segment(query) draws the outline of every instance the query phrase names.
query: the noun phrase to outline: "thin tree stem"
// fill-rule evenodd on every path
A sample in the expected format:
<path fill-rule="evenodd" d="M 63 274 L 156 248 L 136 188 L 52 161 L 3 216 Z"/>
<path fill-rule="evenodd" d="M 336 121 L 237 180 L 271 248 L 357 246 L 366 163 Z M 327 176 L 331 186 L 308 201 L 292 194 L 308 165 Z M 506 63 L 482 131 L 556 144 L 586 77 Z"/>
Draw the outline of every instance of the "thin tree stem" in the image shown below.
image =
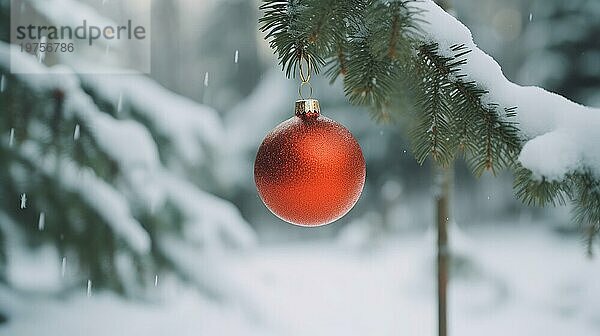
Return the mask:
<path fill-rule="evenodd" d="M 436 178 L 438 185 L 439 191 L 436 195 L 437 247 L 437 281 L 438 303 L 438 336 L 448 336 L 448 284 L 449 280 L 450 252 L 448 241 L 448 223 L 450 219 L 450 201 L 454 171 L 453 165 L 447 167 L 436 167 Z M 446 12 L 453 13 L 453 8 L 451 0 L 435 0 L 435 2 L 443 8 Z"/>
<path fill-rule="evenodd" d="M 440 167 L 436 167 L 435 177 L 437 186 L 435 203 L 436 203 L 437 241 L 437 283 L 438 305 L 438 336 L 447 336 L 447 325 L 448 307 L 447 309 L 450 254 L 448 240 L 448 224 L 450 217 L 450 202 L 453 174 L 453 168 L 449 167 L 444 168 Z"/>

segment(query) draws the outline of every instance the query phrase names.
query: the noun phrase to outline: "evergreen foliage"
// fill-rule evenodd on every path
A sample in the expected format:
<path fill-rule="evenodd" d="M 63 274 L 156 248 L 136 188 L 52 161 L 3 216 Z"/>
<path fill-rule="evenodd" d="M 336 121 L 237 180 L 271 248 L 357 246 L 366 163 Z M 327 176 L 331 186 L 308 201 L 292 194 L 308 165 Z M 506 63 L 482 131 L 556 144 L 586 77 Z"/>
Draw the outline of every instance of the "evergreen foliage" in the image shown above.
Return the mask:
<path fill-rule="evenodd" d="M 253 235 L 235 207 L 227 202 L 205 192 L 189 181 L 179 177 L 175 170 L 187 169 L 194 171 L 207 169 L 208 157 L 190 162 L 178 156 L 179 149 L 173 135 L 158 129 L 148 118 L 152 113 L 133 102 L 133 97 L 123 92 L 123 108 L 95 86 L 82 84 L 75 75 L 55 73 L 31 59 L 26 65 L 40 68 L 41 73 L 33 75 L 12 75 L 9 70 L 8 45 L 0 42 L 0 76 L 7 85 L 0 94 L 0 132 L 3 136 L 0 142 L 0 264 L 0 284 L 14 285 L 4 272 L 11 253 L 16 253 L 13 247 L 22 243 L 33 248 L 46 245 L 55 246 L 59 259 L 66 256 L 70 276 L 64 278 L 63 290 L 85 287 L 89 278 L 95 288 L 105 288 L 130 297 L 146 297 L 150 292 L 145 290 L 153 283 L 156 275 L 172 274 L 191 283 L 207 294 L 214 296 L 228 295 L 211 278 L 221 270 L 197 270 L 195 265 L 181 265 L 181 250 L 188 254 L 184 259 L 208 253 L 208 247 L 239 246 L 252 243 Z M 177 114 L 181 97 L 171 95 L 140 75 L 134 83 L 156 89 L 148 93 L 164 101 L 172 99 L 173 111 L 163 111 L 172 120 L 186 116 Z M 210 120 L 212 110 L 190 103 L 190 107 L 196 107 L 195 117 L 181 120 L 189 125 Z M 210 155 L 212 148 L 199 138 L 187 138 L 188 146 L 192 142 L 199 154 Z M 209 137 L 196 127 L 197 136 Z M 220 128 L 218 123 L 207 127 Z M 22 203 L 22 194 L 28 199 Z"/>
<path fill-rule="evenodd" d="M 37 90 L 13 76 L 4 67 L 0 73 L 10 85 L 0 97 L 0 104 L 4 109 L 0 117 L 1 133 L 6 135 L 14 128 L 14 140 L 1 142 L 0 150 L 0 184 L 2 188 L 0 206 L 4 215 L 16 222 L 30 224 L 22 226 L 34 246 L 48 238 L 56 242 L 60 255 L 69 255 L 70 250 L 77 250 L 79 261 L 90 279 L 94 279 L 97 286 L 112 288 L 122 294 L 125 290 L 115 271 L 116 250 L 127 253 L 137 265 L 146 265 L 150 255 L 145 256 L 115 237 L 111 231 L 106 214 L 100 212 L 88 198 L 84 197 L 75 189 L 68 188 L 62 183 L 59 172 L 68 166 L 73 167 L 81 174 L 87 173 L 80 169 L 86 167 L 93 169 L 93 174 L 102 180 L 113 181 L 120 176 L 119 163 L 98 147 L 87 123 L 73 115 L 65 115 L 64 110 L 65 93 L 58 88 L 49 90 Z M 26 190 L 29 197 L 26 207 L 18 212 L 19 198 Z M 81 138 L 73 142 L 72 134 L 76 124 L 80 125 Z M 37 234 L 39 217 L 44 212 L 45 229 Z M 13 149 L 25 144 L 31 151 Z M 149 272 L 158 272 L 159 268 L 150 267 Z M 3 230 L 0 235 L 8 237 L 7 231 Z M 145 273 L 149 281 L 151 273 Z"/>
<path fill-rule="evenodd" d="M 326 75 L 333 81 L 342 76 L 345 93 L 351 103 L 370 107 L 376 119 L 389 120 L 395 115 L 408 115 L 411 121 L 409 131 L 414 156 L 420 164 L 429 157 L 441 166 L 447 166 L 460 156 L 465 158 L 476 175 L 508 168 L 515 171 L 515 194 L 530 205 L 563 204 L 569 199 L 573 204 L 575 219 L 584 227 L 590 243 L 600 231 L 600 180 L 590 172 L 574 172 L 561 181 L 551 181 L 544 177 L 536 176 L 518 163 L 517 158 L 526 140 L 515 122 L 517 107 L 500 105 L 489 101 L 488 91 L 478 83 L 466 80 L 461 68 L 467 61 L 465 56 L 471 51 L 463 45 L 452 46 L 453 56 L 443 56 L 437 44 L 422 37 L 423 15 L 414 5 L 417 0 L 360 0 L 346 1 L 324 0 L 264 0 L 261 27 L 278 56 L 287 76 L 292 78 L 300 61 L 310 59 L 316 70 L 327 67 Z M 410 108 L 405 108 L 408 101 Z"/>
<path fill-rule="evenodd" d="M 246 246 L 254 242 L 254 234 L 235 206 L 211 194 L 216 188 L 213 181 L 215 157 L 219 151 L 223 125 L 216 111 L 169 91 L 142 74 L 115 75 L 87 74 L 76 67 L 41 62 L 31 55 L 10 50 L 19 47 L 9 44 L 10 1 L 0 0 L 0 287 L 27 290 L 14 275 L 19 272 L 19 258 L 39 248 L 49 251 L 59 270 L 67 270 L 52 288 L 40 289 L 51 294 L 85 290 L 89 280 L 95 290 L 108 289 L 129 297 L 146 298 L 158 295 L 152 287 L 158 276 L 188 283 L 208 296 L 225 298 L 235 291 L 222 282 L 221 265 L 214 263 L 208 266 L 202 256 L 228 248 Z M 45 23 L 59 26 L 68 18 L 70 8 L 55 8 L 66 13 L 54 18 L 44 16 Z M 83 52 L 70 59 L 82 67 L 91 65 Z"/>

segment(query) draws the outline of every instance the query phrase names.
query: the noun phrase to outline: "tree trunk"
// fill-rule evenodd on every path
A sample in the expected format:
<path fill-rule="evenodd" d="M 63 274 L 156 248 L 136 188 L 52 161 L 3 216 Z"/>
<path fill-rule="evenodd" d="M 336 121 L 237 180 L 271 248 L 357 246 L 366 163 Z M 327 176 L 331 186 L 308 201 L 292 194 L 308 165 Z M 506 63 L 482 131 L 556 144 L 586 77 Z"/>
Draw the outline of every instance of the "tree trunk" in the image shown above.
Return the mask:
<path fill-rule="evenodd" d="M 447 319 L 448 311 L 447 306 L 450 254 L 448 242 L 448 224 L 450 216 L 450 198 L 453 175 L 453 167 L 444 168 L 440 167 L 435 168 L 436 187 L 437 189 L 435 194 L 437 231 L 437 282 L 438 304 L 438 336 L 447 336 Z"/>
<path fill-rule="evenodd" d="M 438 336 L 447 336 L 448 307 L 448 288 L 450 260 L 451 255 L 448 240 L 448 223 L 450 219 L 450 201 L 454 169 L 452 165 L 445 168 L 439 167 L 435 167 L 437 188 L 436 201 L 437 243 L 437 281 L 438 303 Z M 447 12 L 452 14 L 453 10 L 451 0 L 435 0 L 436 3 Z"/>

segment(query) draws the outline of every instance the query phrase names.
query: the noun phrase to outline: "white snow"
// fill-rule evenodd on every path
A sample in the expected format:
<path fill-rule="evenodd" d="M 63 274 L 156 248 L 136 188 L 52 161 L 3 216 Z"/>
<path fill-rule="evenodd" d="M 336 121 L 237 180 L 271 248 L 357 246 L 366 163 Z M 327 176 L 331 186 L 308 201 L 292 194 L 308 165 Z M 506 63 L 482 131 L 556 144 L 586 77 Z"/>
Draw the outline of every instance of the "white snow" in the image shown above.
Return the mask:
<path fill-rule="evenodd" d="M 191 237 L 196 237 L 195 230 L 213 230 L 235 244 L 247 244 L 255 239 L 236 208 L 227 202 L 203 192 L 163 169 L 155 142 L 148 130 L 139 123 L 132 120 L 117 120 L 99 110 L 92 100 L 80 87 L 79 79 L 69 69 L 60 69 L 60 76 L 53 76 L 53 70 L 33 62 L 30 56 L 13 59 L 13 66 L 32 69 L 45 76 L 18 75 L 20 80 L 29 81 L 34 89 L 49 90 L 60 88 L 65 94 L 65 105 L 66 117 L 76 117 L 86 126 L 99 147 L 118 163 L 129 187 L 131 202 L 142 200 L 143 205 L 149 208 L 155 208 L 164 202 L 167 193 L 189 218 Z M 204 160 L 206 151 L 216 147 L 224 132 L 220 119 L 214 110 L 197 104 L 190 100 L 169 92 L 144 76 L 138 75 L 121 76 L 81 76 L 84 81 L 98 90 L 103 97 L 115 101 L 121 97 L 146 117 L 159 133 L 174 142 L 173 149 L 179 151 L 184 162 L 197 165 Z M 83 193 L 86 187 L 96 193 L 94 202 L 102 213 L 109 217 L 109 222 L 122 223 L 122 228 L 115 227 L 141 251 L 146 251 L 149 245 L 147 234 L 132 217 L 127 200 L 120 192 L 90 173 L 83 172 L 68 162 L 63 162 L 69 172 L 62 171 L 61 175 L 68 187 Z M 0 62 L 7 64 L 10 57 L 10 46 L 0 43 Z M 77 174 L 88 178 L 77 186 Z M 95 187 L 85 186 L 87 182 Z"/>
<path fill-rule="evenodd" d="M 39 231 L 43 231 L 45 228 L 45 213 L 43 212 L 41 212 L 38 219 L 38 229 Z"/>
<path fill-rule="evenodd" d="M 15 129 L 13 128 L 10 129 L 10 134 L 8 136 L 8 147 L 12 147 L 15 142 Z"/>
<path fill-rule="evenodd" d="M 23 302 L 20 297 L 0 288 L 0 305 L 6 305 L 10 310 L 12 323 L 0 325 L 0 334 L 9 336 L 32 336 L 36 335 L 59 336 L 129 336 L 134 335 L 157 336 L 171 335 L 182 336 L 214 335 L 225 336 L 267 336 L 274 335 L 261 328 L 249 319 L 230 307 L 216 304 L 208 300 L 189 288 L 174 288 L 175 295 L 159 304 L 126 301 L 112 294 L 99 292 L 88 298 L 84 295 L 66 298 L 62 303 L 42 298 Z"/>
<path fill-rule="evenodd" d="M 20 207 L 21 209 L 25 209 L 27 206 L 27 196 L 24 192 L 20 197 Z"/>
<path fill-rule="evenodd" d="M 91 297 L 92 293 L 92 282 L 93 281 L 89 280 L 87 282 L 87 289 L 86 294 L 87 292 L 87 297 Z"/>
<path fill-rule="evenodd" d="M 67 66 L 59 66 L 50 68 L 38 63 L 34 57 L 19 55 L 15 47 L 0 42 L 0 65 L 4 68 L 26 73 L 39 75 L 16 74 L 16 80 L 25 82 L 33 91 L 48 92 L 59 89 L 64 95 L 64 118 L 72 122 L 77 122 L 72 134 L 74 141 L 87 136 L 105 154 L 118 165 L 120 174 L 115 181 L 105 182 L 89 168 L 81 167 L 67 158 L 44 153 L 36 146 L 34 141 L 27 141 L 16 149 L 16 154 L 26 159 L 42 173 L 51 176 L 67 190 L 76 194 L 98 212 L 111 228 L 135 253 L 144 254 L 150 250 L 150 237 L 135 217 L 139 210 L 137 202 L 141 202 L 148 207 L 159 208 L 165 199 L 168 188 L 159 180 L 164 174 L 172 184 L 179 185 L 187 199 L 183 201 L 172 195 L 172 205 L 184 214 L 191 244 L 211 245 L 211 240 L 222 240 L 236 246 L 250 244 L 254 239 L 253 234 L 235 207 L 227 202 L 202 191 L 189 182 L 172 175 L 162 165 L 153 135 L 142 123 L 132 120 L 119 120 L 99 110 L 93 100 L 81 88 L 80 78 Z M 179 154 L 180 161 L 190 165 L 206 164 L 207 151 L 214 147 L 223 133 L 220 119 L 216 112 L 170 92 L 140 74 L 136 73 L 129 76 L 105 78 L 107 82 L 98 83 L 100 94 L 118 92 L 118 109 L 122 110 L 124 100 L 141 115 L 137 117 L 146 120 L 159 131 L 158 135 L 172 142 L 173 152 Z M 84 13 L 86 8 L 73 1 L 53 0 L 44 2 L 36 1 L 40 13 L 49 17 L 51 21 L 64 23 L 73 18 L 72 12 Z M 131 274 L 126 258 L 119 255 L 116 259 L 118 267 L 125 268 L 125 273 Z M 68 259 L 64 256 L 60 267 L 55 268 L 64 278 Z M 45 225 L 45 214 L 41 213 L 38 219 L 38 228 L 43 229 Z M 111 23 L 98 23 L 89 15 L 84 15 L 90 24 L 107 25 Z M 9 147 L 14 143 L 14 128 L 9 136 Z M 3 77 L 0 85 L 4 91 L 7 79 Z M 22 195 L 21 207 L 26 207 L 26 196 Z M 63 9 L 73 2 L 71 13 Z M 92 283 L 90 278 L 87 293 L 91 293 Z M 33 137 L 44 135 L 33 132 Z M 33 122 L 31 128 L 40 127 Z M 204 253 L 199 248 L 196 253 Z"/>
<path fill-rule="evenodd" d="M 90 115 L 89 122 L 90 126 L 98 145 L 117 161 L 120 166 L 126 171 L 129 168 L 140 167 L 149 170 L 156 169 L 160 166 L 160 162 L 157 148 L 149 132 L 137 122 L 126 120 L 117 120 L 104 113 L 98 112 Z M 87 109 L 93 111 L 90 106 Z M 73 110 L 77 107 L 73 105 Z"/>
<path fill-rule="evenodd" d="M 61 277 L 65 278 L 67 263 L 67 257 L 63 257 L 61 261 Z"/>
<path fill-rule="evenodd" d="M 80 137 L 80 125 L 78 124 L 76 124 L 74 131 L 73 138 L 76 142 Z"/>
<path fill-rule="evenodd" d="M 225 280 L 240 280 L 245 290 L 253 293 L 260 300 L 255 312 L 266 319 L 259 319 L 232 303 L 210 301 L 185 285 L 178 285 L 166 277 L 154 291 L 161 293 L 162 301 L 146 303 L 127 301 L 104 292 L 95 292 L 91 298 L 86 298 L 84 292 L 62 299 L 20 297 L 0 289 L 0 304 L 10 316 L 12 322 L 0 328 L 0 333 L 10 335 L 78 336 L 84 333 L 91 336 L 120 335 L 232 335 L 328 335 L 419 335 L 432 336 L 436 334 L 435 277 L 434 237 L 430 232 L 425 234 L 410 234 L 389 239 L 369 249 L 361 251 L 326 242 L 287 243 L 224 257 L 213 258 L 211 262 L 222 262 L 232 266 Z M 473 336 L 530 336 L 534 335 L 557 336 L 571 335 L 594 336 L 600 334 L 600 283 L 596 280 L 600 275 L 600 260 L 586 258 L 576 237 L 566 238 L 539 227 L 523 227 L 505 222 L 460 234 L 452 233 L 457 264 L 449 290 L 450 335 Z M 205 261 L 190 255 L 182 259 L 200 265 Z"/>
<path fill-rule="evenodd" d="M 537 167 L 534 171 L 541 175 L 551 177 L 560 177 L 566 172 L 577 171 L 583 162 L 585 153 L 581 153 L 576 143 L 569 141 L 571 137 L 565 130 L 559 130 L 558 131 L 547 133 L 532 139 L 528 143 L 522 150 L 520 158 L 521 163 L 526 167 Z M 600 137 L 596 136 L 596 144 L 600 144 Z"/>
<path fill-rule="evenodd" d="M 87 85 L 100 92 L 102 96 L 113 101 L 118 101 L 118 111 L 121 112 L 123 102 L 143 115 L 158 134 L 168 139 L 173 143 L 172 149 L 181 160 L 189 165 L 196 165 L 203 162 L 207 156 L 207 146 L 216 146 L 223 134 L 223 127 L 216 111 L 208 107 L 200 105 L 187 98 L 172 93 L 146 77 L 138 74 L 134 75 L 119 76 L 81 75 L 81 80 Z"/>
<path fill-rule="evenodd" d="M 48 245 L 44 245 L 36 249 L 31 249 L 27 243 L 27 238 L 21 230 L 20 225 L 14 221 L 11 217 L 0 211 L 0 232 L 4 238 L 3 243 L 5 244 L 3 249 L 6 255 L 7 264 L 3 265 L 7 283 L 18 291 L 43 292 L 51 292 L 55 291 L 61 287 L 58 273 L 56 249 Z M 2 298 L 0 298 L 0 311 L 4 308 Z"/>
<path fill-rule="evenodd" d="M 169 242 L 166 238 L 159 241 L 162 252 L 177 258 L 182 252 L 189 261 L 170 260 L 197 284 L 226 297 L 234 294 L 237 299 L 245 296 L 241 290 L 235 290 L 237 281 L 229 281 L 232 285 L 224 286 L 222 277 L 229 277 L 219 269 L 224 266 L 206 257 L 218 255 L 227 247 L 253 246 L 256 237 L 235 206 L 200 189 L 180 176 L 181 172 L 161 162 L 156 143 L 164 138 L 171 142 L 165 152 L 175 152 L 174 165 L 210 165 L 209 152 L 217 148 L 224 133 L 220 118 L 215 111 L 168 91 L 146 77 L 136 74 L 125 76 L 76 76 L 69 67 L 49 68 L 36 63 L 32 57 L 21 56 L 13 59 L 13 66 L 26 69 L 40 75 L 36 76 L 17 74 L 17 80 L 26 82 L 34 91 L 49 92 L 59 88 L 64 94 L 64 118 L 80 125 L 79 137 L 90 137 L 96 146 L 120 167 L 116 181 L 105 182 L 90 168 L 80 166 L 66 157 L 57 157 L 51 153 L 42 153 L 33 140 L 23 142 L 16 153 L 37 168 L 40 173 L 53 177 L 65 190 L 76 193 L 98 213 L 110 227 L 135 253 L 144 254 L 150 250 L 150 237 L 136 218 L 140 210 L 159 211 L 167 201 L 182 215 L 183 235 L 174 238 Z M 80 80 L 93 88 L 101 99 L 134 109 L 139 115 L 133 116 L 129 113 L 119 113 L 125 120 L 117 119 L 100 110 L 89 95 L 82 90 Z M 119 252 L 115 257 L 115 273 L 125 284 L 125 291 L 130 292 L 128 286 L 134 265 L 129 254 Z M 9 68 L 10 46 L 0 43 L 0 67 Z M 34 123 L 30 127 L 35 128 L 34 136 L 44 136 L 43 127 Z M 57 268 L 63 278 L 66 268 L 66 258 Z M 251 298 L 239 301 L 241 306 L 250 306 Z M 219 288 L 234 288 L 228 292 Z M 161 139 L 152 139 L 155 135 Z"/>
<path fill-rule="evenodd" d="M 137 252 L 143 254 L 148 252 L 150 248 L 150 238 L 139 222 L 134 219 L 130 211 L 127 200 L 113 187 L 97 177 L 90 169 L 83 170 L 64 158 L 57 158 L 50 154 L 44 155 L 37 147 L 35 143 L 29 141 L 23 143 L 21 152 L 24 157 L 35 165 L 45 174 L 55 177 L 65 189 L 80 195 L 82 199 L 98 212 L 111 227 L 116 234 L 121 237 Z"/>
<path fill-rule="evenodd" d="M 248 247 L 256 244 L 256 237 L 254 231 L 249 228 L 237 208 L 233 205 L 220 199 L 215 196 L 192 187 L 187 183 L 168 174 L 164 174 L 157 179 L 166 192 L 168 198 L 181 207 L 187 225 L 184 228 L 184 235 L 188 241 L 197 244 L 202 244 L 205 249 L 220 249 L 221 246 L 212 244 L 230 243 L 234 247 Z M 222 239 L 210 239 L 216 236 Z"/>
<path fill-rule="evenodd" d="M 477 47 L 468 28 L 452 16 L 446 13 L 431 0 L 413 3 L 424 11 L 423 18 L 427 23 L 423 23 L 427 41 L 439 43 L 441 53 L 452 55 L 450 47 L 456 44 L 464 44 L 473 51 L 466 56 L 467 64 L 462 67 L 462 73 L 467 75 L 466 80 L 474 80 L 491 93 L 485 99 L 505 107 L 518 106 L 517 119 L 522 136 L 526 141 L 518 160 L 538 177 L 544 176 L 552 180 L 560 180 L 567 174 L 573 172 L 582 172 L 588 169 L 596 175 L 600 177 L 600 131 L 600 110 L 579 105 L 563 97 L 536 87 L 522 87 L 507 80 L 497 62 Z"/>

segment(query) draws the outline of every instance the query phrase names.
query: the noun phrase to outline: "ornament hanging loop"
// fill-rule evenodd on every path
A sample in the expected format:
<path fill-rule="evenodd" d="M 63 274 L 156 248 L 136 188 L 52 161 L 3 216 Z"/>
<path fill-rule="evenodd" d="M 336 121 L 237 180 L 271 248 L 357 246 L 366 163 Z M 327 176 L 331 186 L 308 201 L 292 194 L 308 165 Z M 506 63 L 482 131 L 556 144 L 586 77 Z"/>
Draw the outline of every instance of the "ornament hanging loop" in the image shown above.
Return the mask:
<path fill-rule="evenodd" d="M 298 93 L 300 100 L 296 101 L 295 108 L 295 115 L 304 119 L 309 118 L 315 118 L 319 116 L 320 112 L 319 102 L 315 99 L 313 99 L 313 88 L 310 82 L 313 65 L 311 57 L 308 55 L 304 55 L 299 58 L 298 63 L 299 77 L 301 81 L 298 88 Z M 307 99 L 303 93 L 307 87 L 309 90 L 309 94 Z"/>
<path fill-rule="evenodd" d="M 298 92 L 300 99 L 306 99 L 303 94 L 303 88 L 308 87 L 309 89 L 309 94 L 308 99 L 311 99 L 313 96 L 313 88 L 310 82 L 313 66 L 310 56 L 305 55 L 300 57 L 298 64 L 299 72 L 299 77 L 301 82 L 298 89 Z"/>
<path fill-rule="evenodd" d="M 307 83 L 309 82 L 311 78 L 312 68 L 312 63 L 310 57 L 311 56 L 306 55 L 302 56 L 299 60 L 299 73 L 300 79 L 302 83 Z"/>
<path fill-rule="evenodd" d="M 299 84 L 298 92 L 300 99 L 304 100 L 306 99 L 303 94 L 303 89 L 304 87 L 308 87 L 309 89 L 309 94 L 308 99 L 312 99 L 313 95 L 313 89 L 312 85 L 308 82 L 303 82 Z"/>

